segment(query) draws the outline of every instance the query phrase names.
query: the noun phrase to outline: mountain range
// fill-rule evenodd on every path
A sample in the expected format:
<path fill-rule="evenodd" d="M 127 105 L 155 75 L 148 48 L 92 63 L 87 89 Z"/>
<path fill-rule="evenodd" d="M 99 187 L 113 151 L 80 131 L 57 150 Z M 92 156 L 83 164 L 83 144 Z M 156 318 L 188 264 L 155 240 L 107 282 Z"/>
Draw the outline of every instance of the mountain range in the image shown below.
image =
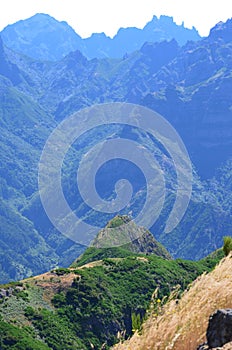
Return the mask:
<path fill-rule="evenodd" d="M 57 61 L 64 57 L 72 51 L 80 50 L 87 58 L 121 58 L 126 55 L 140 49 L 145 42 L 160 42 L 165 40 L 169 41 L 175 38 L 178 43 L 182 45 L 191 40 L 199 40 L 200 36 L 195 28 L 189 29 L 184 27 L 184 25 L 178 25 L 174 22 L 172 17 L 162 16 L 158 19 L 155 15 L 152 20 L 146 24 L 142 30 L 134 27 L 130 28 L 120 28 L 116 35 L 112 39 L 104 34 L 106 33 L 95 33 L 89 38 L 82 38 L 65 22 L 60 22 L 48 15 L 44 14 L 37 14 L 26 20 L 22 20 L 12 25 L 8 25 L 1 33 L 2 38 L 6 46 L 14 50 L 36 59 Z"/>
<path fill-rule="evenodd" d="M 41 47 L 34 57 L 27 50 L 38 42 L 33 43 L 31 35 L 40 37 L 41 29 L 36 26 L 33 34 L 28 26 L 29 20 L 16 23 L 3 31 L 0 43 L 0 145 L 1 152 L 0 169 L 0 260 L 1 282 L 20 279 L 47 271 L 58 266 L 69 266 L 86 248 L 65 237 L 54 228 L 45 213 L 40 201 L 37 182 L 38 164 L 43 147 L 48 137 L 56 125 L 73 113 L 83 108 L 97 103 L 112 102 L 132 102 L 148 107 L 162 114 L 176 129 L 185 143 L 194 167 L 193 194 L 187 211 L 182 221 L 169 235 L 164 232 L 165 223 L 172 207 L 175 193 L 172 185 L 175 181 L 172 162 L 169 155 L 160 153 L 156 145 L 151 148 L 153 153 L 157 152 L 165 173 L 168 186 L 164 208 L 159 219 L 151 229 L 152 234 L 167 248 L 173 258 L 200 259 L 221 246 L 223 236 L 231 234 L 232 229 L 231 210 L 232 166 L 231 162 L 232 110 L 232 19 L 224 23 L 218 23 L 210 32 L 209 36 L 195 41 L 189 41 L 181 47 L 175 39 L 158 42 L 144 42 L 139 49 L 126 55 L 120 53 L 119 58 L 86 58 L 83 52 L 70 46 L 63 48 L 58 44 L 61 37 L 59 33 L 57 41 L 43 41 L 48 38 L 42 29 L 41 41 L 52 50 L 52 45 L 60 46 L 60 52 L 57 57 L 40 58 Z M 75 184 L 77 164 L 83 154 L 78 149 L 88 149 L 94 141 L 98 142 L 112 136 L 121 137 L 126 135 L 150 148 L 151 140 L 135 130 L 103 128 L 99 133 L 88 135 L 71 148 L 64 162 L 64 186 L 70 206 L 87 218 L 93 224 L 100 224 L 102 228 L 113 216 L 101 217 L 88 208 L 84 207 Z M 103 173 L 108 181 L 99 179 L 99 190 L 107 200 L 111 197 L 110 186 L 104 186 L 108 182 L 120 179 L 125 172 L 136 181 L 132 207 L 135 212 L 139 210 L 145 191 L 145 184 L 142 178 L 128 165 L 116 162 L 111 164 L 109 174 Z M 31 19 L 49 20 L 53 32 L 60 31 L 60 24 L 66 28 L 67 24 L 58 22 L 45 15 L 38 15 Z M 18 38 L 19 32 L 28 37 L 26 48 Z M 71 52 L 58 61 L 65 52 L 71 48 Z M 11 30 L 13 34 L 12 39 L 6 39 Z M 173 23 L 170 19 L 161 18 L 160 20 Z M 62 40 L 64 45 L 70 41 Z"/>

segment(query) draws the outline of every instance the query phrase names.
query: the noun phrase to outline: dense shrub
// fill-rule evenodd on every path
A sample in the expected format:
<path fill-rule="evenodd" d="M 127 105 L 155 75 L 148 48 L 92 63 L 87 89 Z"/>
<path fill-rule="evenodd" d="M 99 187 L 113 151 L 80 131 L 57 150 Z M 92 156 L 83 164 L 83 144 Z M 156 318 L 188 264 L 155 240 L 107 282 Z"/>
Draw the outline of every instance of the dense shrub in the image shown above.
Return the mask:
<path fill-rule="evenodd" d="M 223 248 L 224 254 L 227 256 L 232 250 L 232 237 L 228 236 L 225 236 L 223 239 L 224 243 Z"/>

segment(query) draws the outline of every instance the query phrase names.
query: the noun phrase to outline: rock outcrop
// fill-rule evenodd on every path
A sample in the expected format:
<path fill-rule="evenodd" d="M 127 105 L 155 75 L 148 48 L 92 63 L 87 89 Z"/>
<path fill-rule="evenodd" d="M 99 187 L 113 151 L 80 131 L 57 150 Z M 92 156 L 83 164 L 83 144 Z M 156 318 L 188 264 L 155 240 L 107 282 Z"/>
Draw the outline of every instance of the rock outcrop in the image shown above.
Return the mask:
<path fill-rule="evenodd" d="M 216 347 L 220 347 L 229 342 L 232 341 L 232 309 L 221 309 L 223 310 L 218 310 L 210 317 L 209 324 L 207 331 L 207 339 L 209 347 L 213 348 Z"/>
<path fill-rule="evenodd" d="M 232 309 L 219 309 L 221 310 L 217 310 L 214 314 L 210 316 L 207 332 L 207 343 L 205 344 L 200 345 L 197 350 L 202 350 L 225 349 L 232 349 Z"/>
<path fill-rule="evenodd" d="M 91 245 L 96 248 L 101 248 L 120 247 L 128 250 L 134 253 L 139 254 L 155 254 L 169 260 L 172 259 L 171 255 L 167 251 L 164 246 L 162 246 L 146 228 L 137 226 L 127 215 L 118 215 L 109 222 L 106 227 L 100 231 L 95 239 Z"/>

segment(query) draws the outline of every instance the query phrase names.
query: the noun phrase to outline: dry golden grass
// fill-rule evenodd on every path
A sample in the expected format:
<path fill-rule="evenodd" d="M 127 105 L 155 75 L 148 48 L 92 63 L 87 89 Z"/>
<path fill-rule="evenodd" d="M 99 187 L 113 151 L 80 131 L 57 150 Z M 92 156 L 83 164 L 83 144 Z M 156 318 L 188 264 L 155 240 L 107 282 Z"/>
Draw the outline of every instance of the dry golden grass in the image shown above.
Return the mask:
<path fill-rule="evenodd" d="M 121 344 L 116 345 L 113 349 L 116 350 L 196 350 L 197 346 L 206 340 L 206 333 L 209 317 L 216 309 L 225 308 L 232 308 L 232 255 L 222 260 L 215 270 L 208 274 L 204 274 L 194 281 L 189 291 L 185 292 L 180 301 L 176 304 L 176 300 L 169 301 L 164 307 L 162 315 L 156 317 L 150 316 L 143 326 L 142 336 L 135 333 L 131 339 Z M 227 347 L 227 349 L 232 349 L 232 347 Z"/>
<path fill-rule="evenodd" d="M 49 272 L 26 279 L 22 281 L 24 284 L 28 284 L 32 286 L 36 286 L 40 288 L 43 292 L 43 298 L 46 302 L 51 303 L 51 299 L 52 299 L 54 295 L 60 291 L 68 289 L 72 284 L 75 278 L 79 277 L 78 276 L 77 274 L 73 273 L 71 269 L 69 269 L 70 273 L 59 276 L 52 272 Z"/>

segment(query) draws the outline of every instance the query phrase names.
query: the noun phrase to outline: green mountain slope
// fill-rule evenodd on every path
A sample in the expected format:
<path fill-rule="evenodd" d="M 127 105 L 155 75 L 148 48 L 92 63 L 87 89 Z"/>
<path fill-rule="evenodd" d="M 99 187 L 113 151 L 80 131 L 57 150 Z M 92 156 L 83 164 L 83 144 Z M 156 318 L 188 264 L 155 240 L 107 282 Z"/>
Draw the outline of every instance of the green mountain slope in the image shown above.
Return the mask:
<path fill-rule="evenodd" d="M 9 349 L 13 344 L 15 349 L 21 349 L 23 345 L 32 350 L 31 341 L 36 338 L 35 347 L 41 342 L 41 348 L 57 350 L 70 349 L 107 349 L 121 338 L 126 338 L 132 334 L 134 316 L 144 319 L 152 298 L 159 308 L 160 301 L 164 302 L 175 286 L 180 285 L 180 293 L 200 274 L 211 270 L 222 256 L 221 252 L 197 262 L 164 259 L 153 254 L 149 255 L 135 254 L 128 250 L 129 256 L 125 257 L 125 249 L 115 248 L 115 254 L 118 258 L 105 258 L 101 261 L 95 261 L 87 265 L 65 269 L 61 268 L 14 284 L 2 285 L 0 291 L 0 314 L 1 318 L 0 327 L 0 343 L 3 349 Z M 157 288 L 158 292 L 154 293 Z"/>
<path fill-rule="evenodd" d="M 54 126 L 55 122 L 51 114 L 46 111 L 29 95 L 21 91 L 14 85 L 14 81 L 9 80 L 10 77 L 2 77 L 0 84 L 0 150 L 1 154 L 0 165 L 0 215 L 1 219 L 0 232 L 0 253 L 1 259 L 0 266 L 0 282 L 2 283 L 11 280 L 17 280 L 30 275 L 40 273 L 65 262 L 61 257 L 63 251 L 66 258 L 66 251 L 70 249 L 70 242 L 66 239 L 58 234 L 54 237 L 48 237 L 48 232 L 51 227 L 49 223 L 41 230 L 40 226 L 36 227 L 30 218 L 26 217 L 24 213 L 38 187 L 37 181 L 37 170 L 41 152 L 46 139 Z M 71 258 L 66 264 L 70 263 L 78 253 L 79 247 L 71 253 Z M 60 243 L 59 252 L 56 252 L 56 248 L 54 242 Z M 34 216 L 42 218 L 42 210 L 39 215 L 37 211 Z M 19 70 L 18 70 L 20 78 L 25 75 Z"/>

